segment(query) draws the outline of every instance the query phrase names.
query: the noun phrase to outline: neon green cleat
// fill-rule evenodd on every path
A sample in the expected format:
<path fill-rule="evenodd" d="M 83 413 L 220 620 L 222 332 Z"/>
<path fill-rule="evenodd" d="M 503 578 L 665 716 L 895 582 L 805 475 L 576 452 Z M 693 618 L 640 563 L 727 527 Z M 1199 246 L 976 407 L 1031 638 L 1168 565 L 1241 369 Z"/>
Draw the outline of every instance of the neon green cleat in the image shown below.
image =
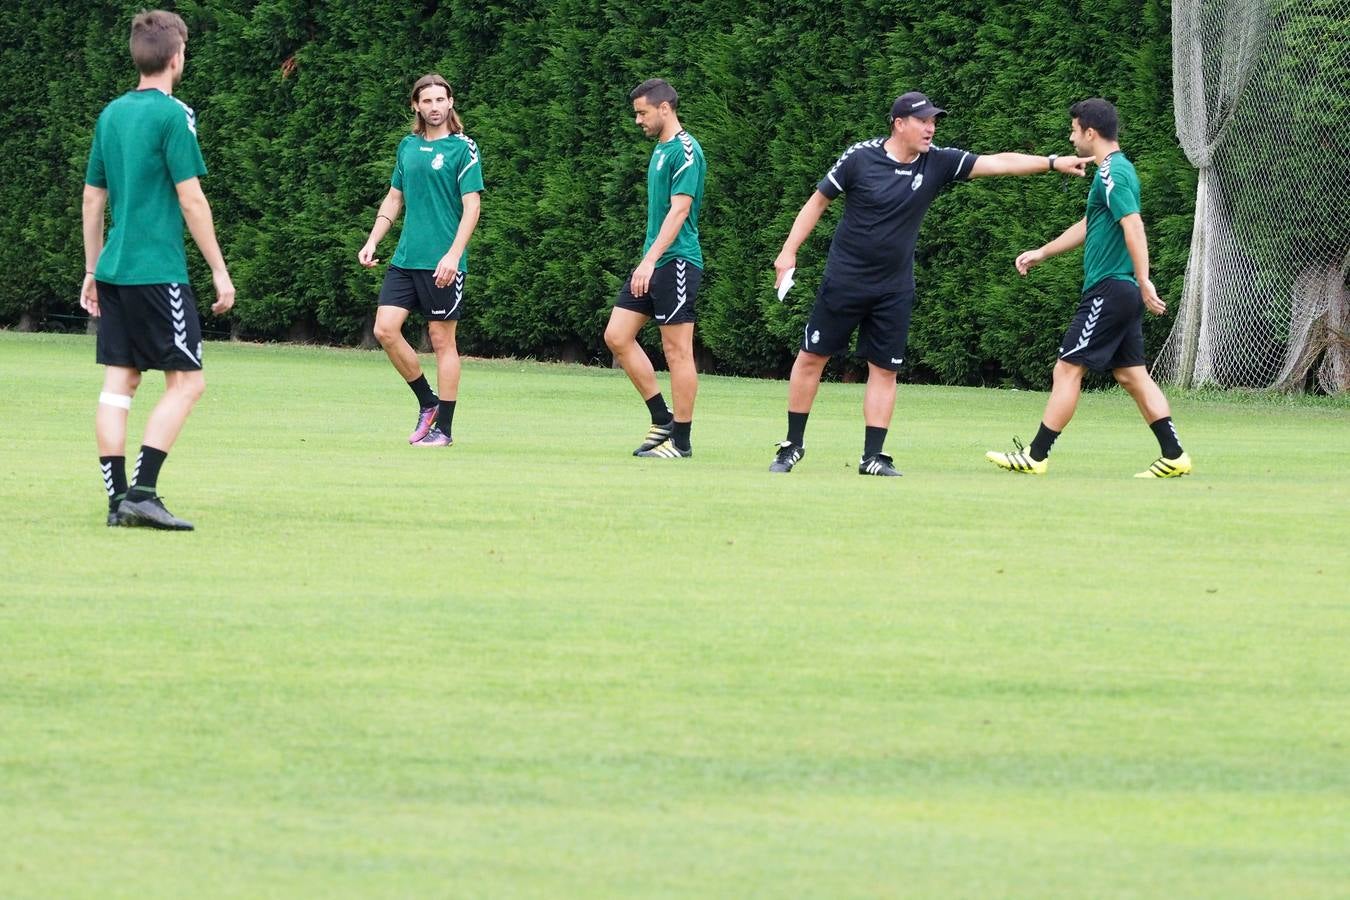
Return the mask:
<path fill-rule="evenodd" d="M 1159 457 L 1146 471 L 1135 474 L 1134 478 L 1169 478 L 1178 477 L 1190 474 L 1193 468 L 1191 459 L 1187 453 L 1183 451 L 1179 457 L 1172 459 L 1165 457 Z"/>
<path fill-rule="evenodd" d="M 1014 439 L 1015 450 L 1006 452 L 988 451 L 986 455 L 986 459 L 1003 469 L 1014 472 L 1026 474 L 1045 475 L 1048 469 L 1048 458 L 1037 461 L 1032 459 L 1020 441 Z"/>

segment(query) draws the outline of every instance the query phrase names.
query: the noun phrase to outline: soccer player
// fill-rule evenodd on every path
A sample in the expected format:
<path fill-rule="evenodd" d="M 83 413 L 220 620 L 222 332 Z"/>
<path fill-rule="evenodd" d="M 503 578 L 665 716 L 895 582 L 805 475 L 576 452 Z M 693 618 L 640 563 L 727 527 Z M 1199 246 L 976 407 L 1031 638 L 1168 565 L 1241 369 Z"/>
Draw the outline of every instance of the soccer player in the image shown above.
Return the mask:
<path fill-rule="evenodd" d="M 217 298 L 211 309 L 218 316 L 232 307 L 236 293 L 216 239 L 211 211 L 198 179 L 207 172 L 197 140 L 195 111 L 171 95 L 183 73 L 188 32 L 183 20 L 175 13 L 157 10 L 139 12 L 131 22 L 130 53 L 140 74 L 138 87 L 106 105 L 97 121 L 86 172 L 82 209 L 85 269 L 80 305 L 99 320 L 95 359 L 106 368 L 95 419 L 96 438 L 109 502 L 107 524 L 192 531 L 193 525 L 169 513 L 156 491 L 160 469 L 204 388 L 200 323 L 194 293 L 189 283 L 183 237 L 185 222 L 210 269 Z M 130 487 L 124 467 L 128 412 L 144 370 L 163 369 L 167 388 L 148 419 Z M 104 245 L 104 213 L 110 203 L 112 224 Z"/>
<path fill-rule="evenodd" d="M 983 176 L 1024 175 L 1046 172 L 1083 175 L 1087 160 L 1008 153 L 980 156 L 964 150 L 932 146 L 937 117 L 946 113 L 918 91 L 901 94 L 891 105 L 889 135 L 862 141 L 849 147 L 820 181 L 796 217 L 774 266 L 780 288 L 796 267 L 796 253 L 832 200 L 843 193 L 846 206 L 832 241 L 823 278 L 790 376 L 787 431 L 769 471 L 787 473 L 804 457 L 804 431 L 824 367 L 831 356 L 844 350 L 854 329 L 858 330 L 857 353 L 868 360 L 868 377 L 864 398 L 865 436 L 858 472 L 863 475 L 899 476 L 892 458 L 882 451 L 896 400 L 896 372 L 904 361 L 915 292 L 913 269 L 914 250 L 923 217 L 940 190 L 950 183 Z"/>
<path fill-rule="evenodd" d="M 660 458 L 692 457 L 690 437 L 697 385 L 697 372 L 693 356 L 695 298 L 701 283 L 703 260 L 697 231 L 707 166 L 700 144 L 683 128 L 677 114 L 678 96 L 671 84 L 659 78 L 645 81 L 630 93 L 636 124 L 657 143 L 647 167 L 648 219 L 643 258 L 619 291 L 605 334 L 606 343 L 649 408 L 651 427 L 634 456 Z M 635 338 L 642 326 L 653 318 L 657 321 L 670 374 L 673 412 L 668 408 L 658 386 L 651 361 Z"/>
<path fill-rule="evenodd" d="M 418 78 L 411 92 L 412 132 L 399 143 L 390 188 L 380 207 L 367 240 L 358 253 L 359 263 L 368 268 L 377 265 L 376 248 L 407 201 L 405 223 L 379 295 L 374 332 L 395 368 L 418 399 L 419 413 L 408 443 L 426 448 L 453 445 L 452 428 L 462 367 L 456 344 L 457 323 L 461 316 L 467 266 L 467 246 L 479 219 L 483 186 L 479 149 L 465 133 L 455 109 L 452 88 L 441 75 L 433 73 Z M 401 330 L 412 310 L 418 310 L 426 320 L 437 365 L 437 393 L 432 393 L 417 356 Z"/>
<path fill-rule="evenodd" d="M 1004 452 L 988 451 L 986 458 L 1007 471 L 1039 475 L 1046 474 L 1051 446 L 1074 415 L 1086 369 L 1111 370 L 1117 382 L 1131 395 L 1159 443 L 1161 456 L 1136 478 L 1171 478 L 1191 473 L 1191 458 L 1181 447 L 1167 401 L 1145 367 L 1142 321 L 1143 308 L 1161 316 L 1167 309 L 1151 281 L 1147 241 L 1140 213 L 1140 185 L 1135 169 L 1119 148 L 1117 110 L 1107 100 L 1095 98 L 1074 103 L 1069 112 L 1072 122 L 1070 139 L 1078 153 L 1094 158 L 1098 168 L 1088 195 L 1086 215 L 1049 243 L 1019 255 L 1014 263 L 1021 276 L 1048 258 L 1084 245 L 1084 289 L 1077 311 L 1062 340 L 1053 374 L 1053 386 L 1038 432 L 1030 447 Z"/>

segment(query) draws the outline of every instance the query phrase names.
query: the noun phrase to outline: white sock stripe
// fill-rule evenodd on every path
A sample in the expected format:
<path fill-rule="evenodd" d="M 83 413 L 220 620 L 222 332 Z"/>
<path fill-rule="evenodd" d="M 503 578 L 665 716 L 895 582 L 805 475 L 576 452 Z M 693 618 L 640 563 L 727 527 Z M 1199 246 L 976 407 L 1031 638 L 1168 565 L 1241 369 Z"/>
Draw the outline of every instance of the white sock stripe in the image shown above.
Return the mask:
<path fill-rule="evenodd" d="M 107 392 L 101 392 L 99 396 L 99 405 L 107 405 L 126 410 L 130 409 L 132 405 L 132 396 Z"/>

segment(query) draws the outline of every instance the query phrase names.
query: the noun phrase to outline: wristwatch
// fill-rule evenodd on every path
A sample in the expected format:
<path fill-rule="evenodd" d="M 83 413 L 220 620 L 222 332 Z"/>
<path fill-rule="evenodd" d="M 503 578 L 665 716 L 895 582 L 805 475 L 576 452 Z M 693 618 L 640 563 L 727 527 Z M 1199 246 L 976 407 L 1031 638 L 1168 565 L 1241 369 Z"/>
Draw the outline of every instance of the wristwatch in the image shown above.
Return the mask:
<path fill-rule="evenodd" d="M 1048 165 L 1050 173 L 1055 171 L 1055 164 L 1058 158 L 1057 154 L 1051 154 L 1048 158 Z"/>

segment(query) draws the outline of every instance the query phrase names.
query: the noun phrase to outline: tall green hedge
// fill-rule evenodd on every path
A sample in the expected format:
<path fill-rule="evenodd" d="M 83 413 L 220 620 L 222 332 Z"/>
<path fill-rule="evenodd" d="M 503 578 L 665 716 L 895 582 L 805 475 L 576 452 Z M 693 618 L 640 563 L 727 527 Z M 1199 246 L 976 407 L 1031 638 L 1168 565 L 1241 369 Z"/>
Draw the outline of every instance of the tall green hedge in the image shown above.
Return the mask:
<path fill-rule="evenodd" d="M 1106 95 L 1121 107 L 1124 145 L 1140 171 L 1156 281 L 1165 297 L 1180 297 L 1195 181 L 1175 141 L 1171 109 L 1168 5 L 1158 0 L 1105 0 L 1099 3 L 852 0 L 833 4 L 747 0 L 601 0 L 313 3 L 296 0 L 177 2 L 191 30 L 188 70 L 177 94 L 198 110 L 200 139 L 210 172 L 204 182 L 240 298 L 229 323 L 207 317 L 206 328 L 258 339 L 300 337 L 354 344 L 368 325 L 381 276 L 354 263 L 391 172 L 395 144 L 408 127 L 407 91 L 414 77 L 434 69 L 451 80 L 468 132 L 483 149 L 484 214 L 471 253 L 470 307 L 460 335 L 465 352 L 608 361 L 601 335 L 613 294 L 641 254 L 647 141 L 632 122 L 626 91 L 646 76 L 666 76 L 681 90 L 681 120 L 703 145 L 710 164 L 702 228 L 707 265 L 698 334 L 706 362 L 727 373 L 781 374 L 789 367 L 839 210 L 834 208 L 799 255 L 799 287 L 786 305 L 773 298 L 771 263 L 797 210 L 837 155 L 853 141 L 884 133 L 889 100 L 903 90 L 921 88 L 951 112 L 939 125 L 938 142 L 978 151 L 1068 152 L 1066 106 L 1083 96 Z M 139 3 L 10 1 L 1 26 L 0 178 L 0 324 L 75 315 L 81 266 L 79 198 L 92 125 L 102 104 L 135 83 L 124 36 Z M 1059 334 L 1078 295 L 1080 263 L 1073 254 L 1020 279 L 1011 266 L 1016 253 L 1049 239 L 1081 215 L 1087 184 L 1045 177 L 983 180 L 951 189 L 931 209 L 918 247 L 919 306 L 911 338 L 912 378 L 962 384 L 1044 384 Z M 1157 348 L 1169 325 L 1150 323 L 1150 347 Z M 194 255 L 194 281 L 210 283 Z"/>

